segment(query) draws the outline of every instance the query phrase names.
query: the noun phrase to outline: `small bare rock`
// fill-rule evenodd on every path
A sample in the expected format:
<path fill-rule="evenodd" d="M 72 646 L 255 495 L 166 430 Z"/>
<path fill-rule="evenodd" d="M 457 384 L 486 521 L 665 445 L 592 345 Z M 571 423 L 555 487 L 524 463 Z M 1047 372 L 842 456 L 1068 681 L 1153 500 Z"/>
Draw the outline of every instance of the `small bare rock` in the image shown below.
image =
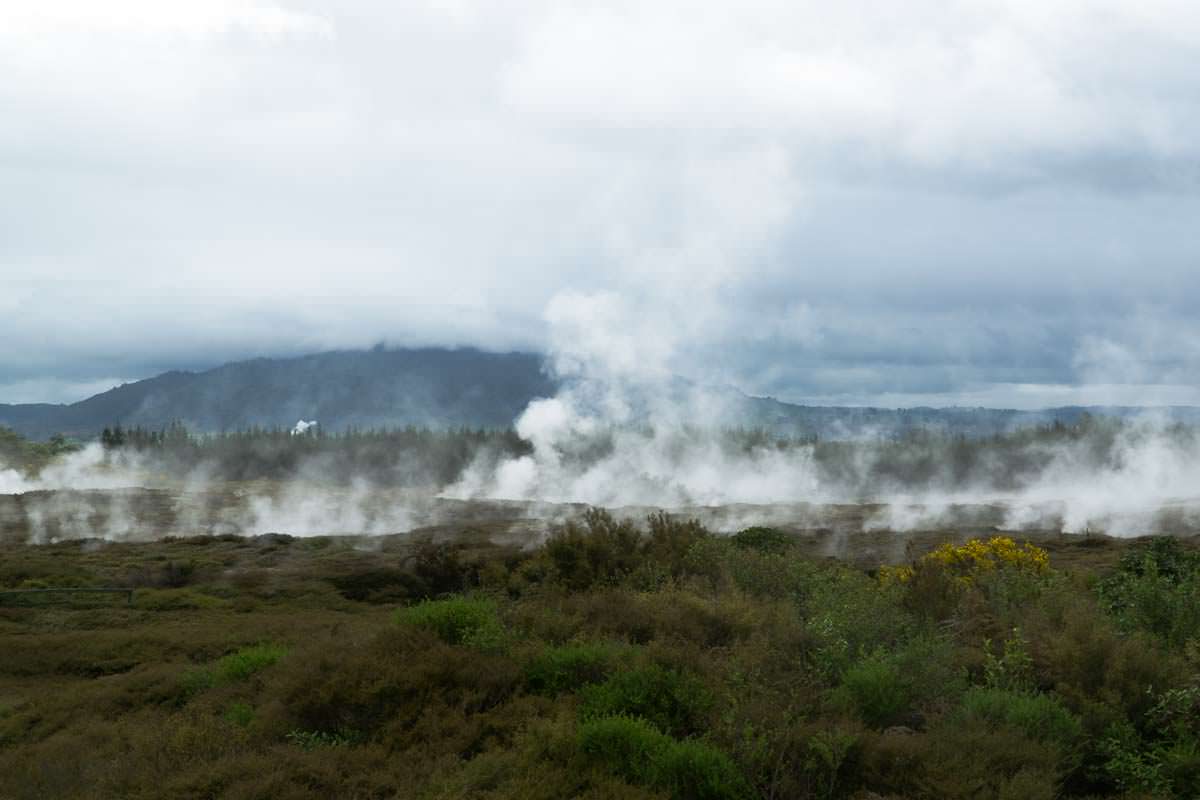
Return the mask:
<path fill-rule="evenodd" d="M 915 734 L 916 732 L 913 728 L 903 725 L 896 725 L 888 728 L 883 731 L 883 735 L 888 736 L 907 736 Z"/>

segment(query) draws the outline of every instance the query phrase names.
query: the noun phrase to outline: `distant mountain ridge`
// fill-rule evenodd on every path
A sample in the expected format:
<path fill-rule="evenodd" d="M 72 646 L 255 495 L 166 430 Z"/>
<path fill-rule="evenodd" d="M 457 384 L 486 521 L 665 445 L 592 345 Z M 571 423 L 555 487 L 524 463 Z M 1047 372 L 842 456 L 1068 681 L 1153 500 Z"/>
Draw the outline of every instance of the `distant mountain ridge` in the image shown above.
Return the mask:
<path fill-rule="evenodd" d="M 501 428 L 511 425 L 533 398 L 554 396 L 560 385 L 544 372 L 542 355 L 521 352 L 495 353 L 469 348 L 378 349 L 328 352 L 292 358 L 264 358 L 235 362 L 202 372 L 175 371 L 123 385 L 73 404 L 0 404 L 0 424 L 30 438 L 44 439 L 56 433 L 91 439 L 108 425 L 159 429 L 177 421 L 196 432 L 234 431 L 251 427 L 290 427 L 300 420 L 318 420 L 326 430 L 405 426 Z M 1071 425 L 1087 413 L 1128 418 L 1146 411 L 1135 407 L 1065 407 L 1035 411 L 977 408 L 918 408 L 898 409 L 797 405 L 770 398 L 752 397 L 731 389 L 721 390 L 730 400 L 723 424 L 764 428 L 778 434 L 814 434 L 824 438 L 892 433 L 918 428 L 981 436 L 1056 421 Z M 1177 407 L 1153 410 L 1172 421 L 1200 423 L 1200 407 Z"/>
<path fill-rule="evenodd" d="M 334 351 L 292 358 L 262 358 L 231 363 L 203 372 L 169 372 L 144 380 L 128 383 L 73 404 L 0 405 L 0 423 L 26 436 L 42 439 L 56 433 L 85 438 L 96 436 L 106 425 L 159 429 L 177 421 L 194 431 L 215 432 L 260 427 L 290 427 L 301 419 L 318 421 L 328 429 L 387 427 L 409 425 L 436 427 L 466 426 L 497 428 L 510 425 L 533 397 L 553 395 L 558 386 L 543 373 L 541 356 L 528 353 L 491 353 L 473 349 L 376 349 L 361 351 Z"/>

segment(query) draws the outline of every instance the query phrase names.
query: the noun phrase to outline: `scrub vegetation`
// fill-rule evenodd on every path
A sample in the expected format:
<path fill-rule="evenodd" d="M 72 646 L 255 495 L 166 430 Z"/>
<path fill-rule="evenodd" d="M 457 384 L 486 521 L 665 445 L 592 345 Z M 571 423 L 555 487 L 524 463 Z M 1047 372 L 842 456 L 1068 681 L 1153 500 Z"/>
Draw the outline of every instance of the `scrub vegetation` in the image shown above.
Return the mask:
<path fill-rule="evenodd" d="M 79 450 L 80 444 L 57 434 L 44 442 L 34 441 L 21 436 L 7 427 L 0 426 L 0 470 L 11 469 L 27 474 L 36 474 L 59 456 Z"/>
<path fill-rule="evenodd" d="M 639 524 L 593 509 L 532 550 L 496 545 L 482 529 L 437 542 L 409 537 L 202 537 L 133 544 L 91 541 L 5 546 L 0 553 L 0 589 L 134 585 L 134 603 L 104 595 L 0 594 L 0 797 L 7 798 L 826 798 L 1195 798 L 1200 792 L 1200 557 L 1191 540 L 1056 536 L 1029 544 L 1000 536 L 953 543 L 915 539 L 904 564 L 870 565 L 815 557 L 794 534 L 762 527 L 718 537 L 697 523 L 657 513 Z"/>

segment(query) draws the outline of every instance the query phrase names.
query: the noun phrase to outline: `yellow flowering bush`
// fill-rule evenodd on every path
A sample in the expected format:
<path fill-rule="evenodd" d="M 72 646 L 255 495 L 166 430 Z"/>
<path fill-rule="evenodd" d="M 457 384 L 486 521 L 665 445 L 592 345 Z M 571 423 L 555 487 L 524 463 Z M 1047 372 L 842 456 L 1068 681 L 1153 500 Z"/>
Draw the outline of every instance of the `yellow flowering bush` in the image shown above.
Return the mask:
<path fill-rule="evenodd" d="M 914 565 L 888 566 L 881 567 L 878 572 L 879 581 L 885 585 L 909 583 L 918 567 L 926 565 L 941 567 L 964 584 L 970 584 L 978 577 L 1001 568 L 1007 568 L 1030 573 L 1042 573 L 1049 567 L 1049 557 L 1045 550 L 1027 542 L 1019 545 L 1010 537 L 996 536 L 986 540 L 972 539 L 961 545 L 945 543 L 923 557 Z"/>
<path fill-rule="evenodd" d="M 912 578 L 915 571 L 913 566 L 907 565 L 898 565 L 896 566 L 884 565 L 878 568 L 876 575 L 880 583 L 886 586 L 908 583 Z"/>

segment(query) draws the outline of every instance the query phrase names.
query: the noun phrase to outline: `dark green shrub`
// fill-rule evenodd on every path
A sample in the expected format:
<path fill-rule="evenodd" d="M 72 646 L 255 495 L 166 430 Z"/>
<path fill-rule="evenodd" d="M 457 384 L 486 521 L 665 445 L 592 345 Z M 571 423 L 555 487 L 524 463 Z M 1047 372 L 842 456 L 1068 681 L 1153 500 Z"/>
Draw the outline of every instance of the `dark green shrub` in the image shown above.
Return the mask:
<path fill-rule="evenodd" d="M 488 598 L 459 596 L 438 600 L 426 600 L 414 606 L 400 610 L 396 616 L 399 622 L 429 629 L 448 644 L 461 644 L 488 649 L 498 646 L 503 636 L 503 630 L 497 615 L 496 603 Z"/>
<path fill-rule="evenodd" d="M 740 589 L 756 597 L 793 600 L 804 606 L 807 602 L 812 592 L 828 578 L 827 571 L 816 563 L 795 557 L 788 553 L 761 552 L 754 549 L 734 549 L 725 560 L 726 568 L 734 584 Z"/>
<path fill-rule="evenodd" d="M 1143 733 L 1128 723 L 1118 723 L 1112 726 L 1097 748 L 1104 757 L 1103 771 L 1119 787 L 1128 791 L 1141 791 L 1165 798 L 1200 798 L 1200 687 L 1164 691 L 1147 714 Z"/>
<path fill-rule="evenodd" d="M 926 620 L 941 621 L 951 618 L 955 613 L 968 589 L 946 566 L 935 561 L 920 561 L 913 565 L 911 576 L 903 584 L 902 602 L 904 607 L 916 615 Z"/>
<path fill-rule="evenodd" d="M 984 639 L 984 673 L 986 685 L 990 688 L 1018 691 L 1033 689 L 1034 677 L 1033 662 L 1028 650 L 1028 644 L 1018 628 L 1014 628 L 1011 635 L 1000 645 L 1000 653 L 996 654 L 989 639 Z"/>
<path fill-rule="evenodd" d="M 430 594 L 429 586 L 414 574 L 404 570 L 392 568 L 380 568 L 381 569 L 364 570 L 327 579 L 343 597 L 354 601 L 378 603 L 401 601 L 425 597 Z"/>
<path fill-rule="evenodd" d="M 457 754 L 479 747 L 485 732 L 486 714 L 510 701 L 525 683 L 519 663 L 492 650 L 463 651 L 462 647 L 445 643 L 435 631 L 419 627 L 388 626 L 371 636 L 355 637 L 353 645 L 341 649 L 338 637 L 308 645 L 302 653 L 280 664 L 271 679 L 269 697 L 257 703 L 263 729 L 282 737 L 288 730 L 327 731 L 353 730 L 386 741 L 394 748 L 442 746 Z M 526 698 L 542 708 L 550 702 L 539 698 Z"/>
<path fill-rule="evenodd" d="M 675 743 L 665 752 L 660 772 L 666 777 L 661 785 L 670 791 L 672 797 L 690 800 L 721 800 L 750 797 L 753 793 L 745 779 L 731 759 L 721 751 L 701 741 L 686 740 Z"/>
<path fill-rule="evenodd" d="M 928 732 L 908 735 L 882 734 L 867 744 L 862 753 L 862 779 L 874 792 L 891 797 L 916 797 L 943 800 L 1050 800 L 1061 797 L 1060 784 L 1069 769 L 1058 746 L 1029 739 L 1017 728 L 963 715 L 947 715 L 934 721 Z"/>
<path fill-rule="evenodd" d="M 815 665 L 822 675 L 834 679 L 855 662 L 881 650 L 891 650 L 911 637 L 918 629 L 917 620 L 899 604 L 902 589 L 895 586 L 881 586 L 865 574 L 844 568 L 837 568 L 814 573 L 801 604 L 807 627 L 816 641 L 813 656 Z"/>
<path fill-rule="evenodd" d="M 525 672 L 526 684 L 531 694 L 552 695 L 576 690 L 586 684 L 600 682 L 606 677 L 610 670 L 614 654 L 611 645 L 585 643 L 546 648 L 526 665 Z"/>
<path fill-rule="evenodd" d="M 601 509 L 590 509 L 585 513 L 583 527 L 572 520 L 550 536 L 543 546 L 543 551 L 553 565 L 558 580 L 573 591 L 582 591 L 598 583 L 605 584 L 615 583 L 635 569 L 642 560 L 639 549 L 641 534 L 629 520 L 617 521 L 608 512 Z"/>
<path fill-rule="evenodd" d="M 193 561 L 183 562 L 168 561 L 162 566 L 158 581 L 155 585 L 170 588 L 182 588 L 192 582 L 196 571 L 196 565 Z"/>
<path fill-rule="evenodd" d="M 280 646 L 265 643 L 242 648 L 218 660 L 214 667 L 214 672 L 217 682 L 230 682 L 242 680 L 276 663 L 288 651 Z"/>
<path fill-rule="evenodd" d="M 702 730 L 704 718 L 713 704 L 712 695 L 695 676 L 654 664 L 612 675 L 602 683 L 585 686 L 580 692 L 582 700 L 581 713 L 585 719 L 622 715 L 640 716 L 666 733 L 683 736 Z"/>
<path fill-rule="evenodd" d="M 838 789 L 839 781 L 859 744 L 859 736 L 844 730 L 828 729 L 817 732 L 807 740 L 803 761 L 803 768 L 812 783 L 811 788 L 818 797 L 833 798 Z"/>
<path fill-rule="evenodd" d="M 1172 741 L 1158 751 L 1162 773 L 1171 786 L 1177 797 L 1184 798 L 1193 798 L 1200 797 L 1200 742 L 1195 737 Z"/>
<path fill-rule="evenodd" d="M 966 672 L 958 660 L 959 652 L 948 637 L 920 632 L 890 651 L 880 650 L 854 663 L 842 673 L 840 685 L 831 693 L 834 705 L 850 711 L 870 727 L 883 728 L 898 724 L 920 727 L 926 714 L 935 714 L 953 706 L 966 688 Z"/>
<path fill-rule="evenodd" d="M 1039 686 L 1051 685 L 1070 707 L 1085 716 L 1091 735 L 1099 736 L 1113 720 L 1113 715 L 1130 720 L 1141 720 L 1154 704 L 1154 695 L 1147 690 L 1183 685 L 1188 679 L 1189 670 L 1181 655 L 1164 649 L 1160 640 L 1145 632 L 1137 631 L 1122 635 L 1116 628 L 1115 621 L 1096 608 L 1086 594 L 1081 597 L 1065 597 L 1060 621 L 1039 633 L 1031 642 Z M 1024 629 L 1032 635 L 1036 628 L 1029 626 Z"/>
<path fill-rule="evenodd" d="M 588 720 L 580 725 L 578 744 L 582 752 L 630 782 L 666 791 L 679 800 L 730 800 L 749 797 L 752 793 L 744 778 L 729 757 L 708 744 L 693 740 L 677 741 L 664 734 L 642 719 L 619 715 Z"/>
<path fill-rule="evenodd" d="M 705 578 L 712 592 L 717 592 L 731 584 L 753 596 L 777 599 L 790 599 L 803 602 L 814 585 L 825 577 L 827 570 L 815 562 L 799 557 L 790 551 L 790 538 L 786 548 L 775 548 L 769 542 L 758 548 L 752 536 L 751 544 L 739 543 L 739 533 L 729 537 L 712 537 L 696 540 L 685 557 L 685 571 L 689 575 Z"/>
<path fill-rule="evenodd" d="M 912 698 L 912 691 L 906 676 L 902 675 L 895 662 L 885 657 L 876 656 L 864 660 L 847 669 L 842 676 L 842 683 L 836 693 L 837 697 L 852 707 L 859 717 L 869 725 L 880 728 L 898 723 L 910 709 Z"/>
<path fill-rule="evenodd" d="M 1183 646 L 1189 639 L 1200 636 L 1200 554 L 1185 550 L 1177 540 L 1167 537 L 1158 537 L 1123 554 L 1117 570 L 1097 583 L 1097 591 L 1102 605 L 1125 630 L 1139 629 L 1149 631 L 1175 646 Z"/>
<path fill-rule="evenodd" d="M 747 636 L 758 621 L 755 617 L 755 608 L 736 596 L 727 596 L 716 602 L 698 597 L 693 592 L 668 590 L 650 594 L 642 594 L 637 597 L 638 612 L 645 624 L 652 625 L 653 639 L 691 642 L 703 648 L 729 647 Z"/>
<path fill-rule="evenodd" d="M 696 544 L 711 537 L 709 531 L 696 520 L 676 520 L 661 511 L 649 516 L 647 520 L 649 531 L 642 545 L 642 551 L 645 556 L 660 564 L 674 577 L 679 577 L 688 571 L 688 554 Z"/>
<path fill-rule="evenodd" d="M 729 556 L 737 551 L 727 538 L 712 537 L 695 542 L 685 557 L 685 567 L 687 574 L 705 580 L 711 592 L 717 592 L 727 581 Z"/>
<path fill-rule="evenodd" d="M 998 617 L 1010 618 L 1019 615 L 1031 605 L 1037 603 L 1047 590 L 1059 584 L 1063 578 L 1062 573 L 1049 569 L 1034 571 L 1025 569 L 1003 568 L 979 575 L 974 582 L 974 587 L 983 598 L 989 609 Z"/>
<path fill-rule="evenodd" d="M 761 526 L 753 526 L 742 530 L 732 536 L 731 540 L 736 547 L 745 550 L 752 550 L 762 553 L 770 553 L 777 554 L 785 552 L 794 545 L 794 537 L 786 532 L 773 528 Z"/>
<path fill-rule="evenodd" d="M 1150 570 L 1176 583 L 1180 583 L 1193 579 L 1200 570 L 1200 552 L 1185 549 L 1179 540 L 1172 537 L 1154 537 L 1124 553 L 1119 561 L 1118 572 L 1140 576 Z"/>
<path fill-rule="evenodd" d="M 194 667 L 187 670 L 180 679 L 180 690 L 184 700 L 215 686 L 240 681 L 276 663 L 287 651 L 285 647 L 264 643 L 242 648 L 221 658 L 209 667 Z"/>
<path fill-rule="evenodd" d="M 716 601 L 685 590 L 673 589 L 654 592 L 641 592 L 622 587 L 575 594 L 563 599 L 554 612 L 555 620 L 541 619 L 533 622 L 547 632 L 546 638 L 562 640 L 577 637 L 585 630 L 588 637 L 622 640 L 641 646 L 656 640 L 687 641 L 705 648 L 728 647 L 745 638 L 760 621 L 756 616 L 758 607 L 743 597 L 728 595 Z"/>
<path fill-rule="evenodd" d="M 427 597 L 438 597 L 448 594 L 460 592 L 477 583 L 476 577 L 468 566 L 462 562 L 460 553 L 461 547 L 446 543 L 425 542 L 418 545 L 412 557 L 412 567 L 421 588 Z"/>
<path fill-rule="evenodd" d="M 675 744 L 674 740 L 643 719 L 621 715 L 616 715 L 587 720 L 579 726 L 579 747 L 583 753 L 603 763 L 606 767 L 632 783 L 647 785 L 660 785 L 664 782 L 663 765 L 666 754 Z"/>
<path fill-rule="evenodd" d="M 253 721 L 255 717 L 255 711 L 253 707 L 246 703 L 240 702 L 235 702 L 229 706 L 223 714 L 223 718 L 228 722 L 242 728 L 248 727 Z"/>
<path fill-rule="evenodd" d="M 211 670 L 200 667 L 193 667 L 186 670 L 180 678 L 179 684 L 182 700 L 186 700 L 199 693 L 213 687 L 216 683 Z"/>
<path fill-rule="evenodd" d="M 710 540 L 712 535 L 697 520 L 678 520 L 661 511 L 647 517 L 648 532 L 644 533 L 629 520 L 617 520 L 607 510 L 593 508 L 584 513 L 582 523 L 570 521 L 553 533 L 542 547 L 542 554 L 552 563 L 556 579 L 572 591 L 583 591 L 595 585 L 614 585 L 630 577 L 643 588 L 651 590 L 665 586 L 668 579 L 680 577 L 694 571 L 694 562 L 690 555 L 697 544 Z"/>
<path fill-rule="evenodd" d="M 1082 732 L 1080 721 L 1065 708 L 1057 698 L 1047 695 L 996 688 L 975 687 L 967 691 L 962 700 L 962 711 L 968 717 L 983 720 L 993 725 L 1008 725 L 1020 730 L 1027 737 L 1036 741 L 1056 744 L 1066 753 L 1078 746 Z"/>
<path fill-rule="evenodd" d="M 1144 792 L 1156 798 L 1169 798 L 1174 796 L 1168 777 L 1163 772 L 1159 754 L 1152 752 L 1141 739 L 1133 726 L 1126 723 L 1117 723 L 1111 727 L 1106 737 L 1098 743 L 1097 749 L 1103 759 L 1102 770 L 1104 775 L 1121 790 L 1133 792 Z"/>

